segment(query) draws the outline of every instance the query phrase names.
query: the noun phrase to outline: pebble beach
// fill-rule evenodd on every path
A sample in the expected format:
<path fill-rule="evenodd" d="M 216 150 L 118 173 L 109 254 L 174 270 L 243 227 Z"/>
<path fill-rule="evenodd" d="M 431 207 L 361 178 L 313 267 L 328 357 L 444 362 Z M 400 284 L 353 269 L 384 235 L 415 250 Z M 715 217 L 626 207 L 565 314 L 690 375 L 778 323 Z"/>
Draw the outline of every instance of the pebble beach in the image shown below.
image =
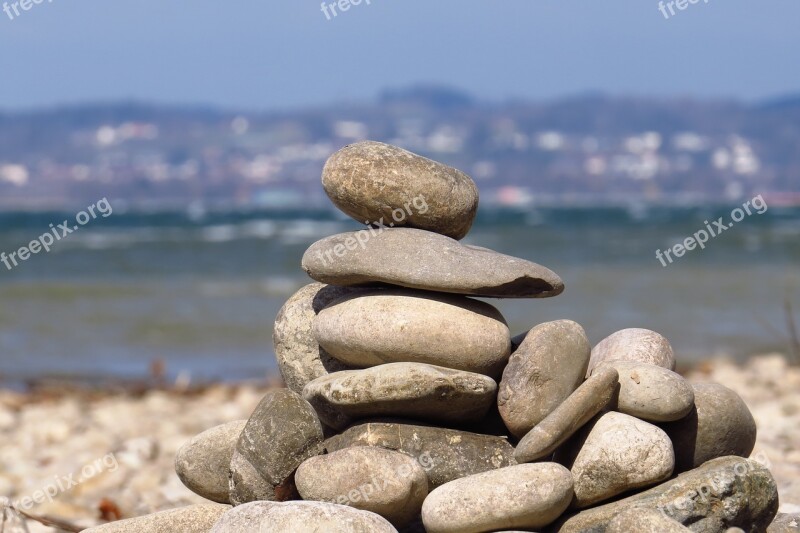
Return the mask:
<path fill-rule="evenodd" d="M 174 461 L 178 449 L 194 436 L 209 428 L 231 421 L 247 419 L 268 389 L 281 384 L 264 382 L 255 384 L 217 384 L 190 391 L 163 388 L 133 393 L 126 391 L 89 391 L 46 389 L 23 393 L 0 390 L 0 494 L 18 503 L 66 477 L 78 482 L 85 467 L 94 476 L 38 504 L 34 503 L 27 512 L 32 515 L 59 519 L 83 528 L 105 523 L 104 518 L 128 518 L 158 511 L 207 502 L 184 486 L 175 474 Z M 800 367 L 791 365 L 780 353 L 753 357 L 743 366 L 724 359 L 715 359 L 699 364 L 685 374 L 693 382 L 712 380 L 727 385 L 742 397 L 755 417 L 758 427 L 758 437 L 753 455 L 766 459 L 778 485 L 782 512 L 793 513 L 800 511 Z M 27 519 L 30 533 L 60 531 Z"/>

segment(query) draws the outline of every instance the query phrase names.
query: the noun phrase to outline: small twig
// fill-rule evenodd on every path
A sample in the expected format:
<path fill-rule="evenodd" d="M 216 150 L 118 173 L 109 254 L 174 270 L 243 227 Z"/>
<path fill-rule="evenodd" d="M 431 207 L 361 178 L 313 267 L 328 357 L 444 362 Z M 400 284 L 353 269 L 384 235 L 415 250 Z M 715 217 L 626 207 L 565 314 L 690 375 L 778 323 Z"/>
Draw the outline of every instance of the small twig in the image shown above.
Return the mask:
<path fill-rule="evenodd" d="M 786 320 L 791 340 L 791 349 L 793 354 L 794 364 L 800 364 L 800 339 L 795 321 L 790 300 L 787 298 L 785 301 Z"/>
<path fill-rule="evenodd" d="M 23 511 L 17 510 L 18 513 L 27 518 L 49 527 L 55 528 L 72 533 L 79 533 L 85 529 L 70 523 L 57 519 L 49 517 L 32 515 Z"/>

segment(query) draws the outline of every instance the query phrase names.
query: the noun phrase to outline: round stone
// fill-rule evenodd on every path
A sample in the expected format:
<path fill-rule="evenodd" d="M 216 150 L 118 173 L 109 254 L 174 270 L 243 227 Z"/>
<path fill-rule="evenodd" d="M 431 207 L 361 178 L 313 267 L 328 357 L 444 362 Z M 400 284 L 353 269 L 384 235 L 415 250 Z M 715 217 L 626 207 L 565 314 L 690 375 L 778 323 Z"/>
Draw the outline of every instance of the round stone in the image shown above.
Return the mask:
<path fill-rule="evenodd" d="M 632 328 L 622 330 L 614 333 L 597 344 L 592 351 L 588 369 L 587 377 L 596 366 L 607 361 L 635 361 L 653 364 L 674 371 L 676 363 L 672 347 L 666 338 L 656 332 L 646 329 Z"/>
<path fill-rule="evenodd" d="M 379 290 L 338 300 L 321 311 L 313 324 L 314 336 L 322 347 L 339 360 L 353 366 L 368 367 L 395 362 L 418 362 L 493 376 L 498 375 L 508 358 L 510 350 L 510 333 L 503 317 L 495 308 L 486 303 L 458 296 L 399 289 L 395 290 Z"/>
<path fill-rule="evenodd" d="M 584 508 L 631 490 L 653 485 L 666 479 L 672 474 L 675 462 L 672 444 L 666 433 L 656 426 L 622 413 L 608 412 L 596 418 L 594 422 L 585 427 L 556 455 L 556 459 L 570 468 L 574 479 L 575 498 L 573 507 Z"/>
<path fill-rule="evenodd" d="M 484 375 L 419 363 L 391 363 L 367 369 L 337 372 L 314 380 L 305 387 L 303 396 L 315 409 L 323 422 L 332 428 L 343 429 L 357 419 L 381 416 L 391 416 L 453 424 L 479 421 L 487 414 L 496 397 L 497 385 L 494 380 Z"/>
<path fill-rule="evenodd" d="M 321 502 L 297 501 L 281 503 L 277 502 L 257 501 L 236 507 L 225 513 L 213 527 L 209 533 L 242 533 L 246 532 L 263 533 L 312 532 L 337 533 L 397 533 L 396 529 L 387 521 L 379 515 L 347 506 Z"/>
<path fill-rule="evenodd" d="M 335 206 L 360 223 L 379 226 L 411 227 L 442 234 L 457 239 L 464 238 L 471 227 L 477 211 L 479 196 L 475 182 L 465 173 L 398 147 L 378 142 L 367 141 L 346 146 L 332 155 L 324 166 L 322 177 L 323 187 Z"/>
<path fill-rule="evenodd" d="M 197 504 L 189 506 L 160 512 L 138 517 L 112 522 L 84 530 L 84 533 L 140 533 L 144 532 L 151 533 L 206 533 L 220 518 L 225 512 L 229 510 L 231 506 L 216 504 Z"/>
<path fill-rule="evenodd" d="M 344 296 L 358 292 L 358 289 L 325 285 L 320 283 L 312 283 L 300 289 L 285 303 L 279 312 L 274 325 L 273 340 L 275 354 L 281 374 L 288 388 L 300 394 L 306 384 L 315 379 L 333 372 L 352 368 L 331 356 L 320 347 L 312 333 L 313 320 L 321 309 L 333 301 Z"/>
<path fill-rule="evenodd" d="M 424 502 L 422 510 L 423 523 L 428 533 L 478 533 L 517 528 L 531 529 L 544 527 L 556 520 L 567 508 L 572 498 L 573 481 L 570 472 L 560 465 L 553 463 L 538 463 L 512 466 L 459 479 L 446 484 L 434 490 Z"/>
<path fill-rule="evenodd" d="M 239 420 L 215 427 L 204 432 L 195 437 L 179 449 L 175 462 L 176 473 L 185 486 L 197 494 L 209 500 L 221 503 L 230 503 L 228 474 L 234 451 L 240 435 L 246 424 L 247 420 Z"/>
<path fill-rule="evenodd" d="M 688 415 L 694 405 L 694 393 L 690 383 L 677 373 L 655 365 L 634 361 L 607 361 L 596 367 L 593 373 L 604 367 L 612 367 L 618 371 L 620 387 L 617 404 L 614 410 L 645 420 L 655 422 L 666 422 L 678 420 Z"/>
<path fill-rule="evenodd" d="M 695 468 L 714 458 L 733 455 L 747 457 L 751 454 L 755 445 L 757 432 L 755 421 L 747 406 L 738 394 L 723 385 L 715 383 L 697 383 L 693 385 L 695 404 L 687 416 L 680 420 L 661 425 L 673 441 L 676 454 L 676 469 L 680 472 Z"/>
<path fill-rule="evenodd" d="M 419 514 L 424 500 L 428 493 L 427 475 L 420 462 L 405 454 L 379 447 L 353 447 L 309 459 L 299 467 L 295 476 L 297 488 L 302 498 L 306 500 L 324 501 L 349 506 L 378 514 L 397 527 L 402 527 L 414 520 Z"/>
<path fill-rule="evenodd" d="M 582 327 L 573 321 L 561 320 L 538 325 L 529 332 L 520 346 L 512 355 L 504 371 L 499 385 L 498 406 L 505 423 L 511 433 L 518 437 L 522 437 L 554 410 L 583 382 L 591 350 L 590 344 Z"/>
<path fill-rule="evenodd" d="M 600 368 L 550 414 L 523 437 L 516 447 L 515 458 L 520 463 L 532 462 L 549 456 L 583 426 L 611 402 L 617 390 L 618 374 L 614 368 Z"/>

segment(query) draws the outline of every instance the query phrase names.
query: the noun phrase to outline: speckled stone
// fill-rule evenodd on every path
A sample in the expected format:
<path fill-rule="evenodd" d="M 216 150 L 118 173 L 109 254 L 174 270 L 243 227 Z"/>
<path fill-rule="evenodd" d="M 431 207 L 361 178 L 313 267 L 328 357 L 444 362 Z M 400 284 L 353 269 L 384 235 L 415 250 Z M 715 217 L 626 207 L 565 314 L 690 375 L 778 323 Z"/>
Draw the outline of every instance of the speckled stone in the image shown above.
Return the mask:
<path fill-rule="evenodd" d="M 593 369 L 603 362 L 610 361 L 637 361 L 656 365 L 671 370 L 675 370 L 676 361 L 673 350 L 667 339 L 658 333 L 650 330 L 637 328 L 630 328 L 616 332 L 604 339 L 594 347 L 588 367 L 587 378 Z"/>
<path fill-rule="evenodd" d="M 366 141 L 346 146 L 332 155 L 324 166 L 322 177 L 323 187 L 335 206 L 360 223 L 405 226 L 435 232 L 460 240 L 468 233 L 477 212 L 479 197 L 477 186 L 468 175 L 456 169 L 397 147 L 379 142 Z"/>
<path fill-rule="evenodd" d="M 114 522 L 84 530 L 84 533 L 174 533 L 207 533 L 223 514 L 230 509 L 230 506 L 217 504 L 199 504 Z"/>
<path fill-rule="evenodd" d="M 675 521 L 664 513 L 654 509 L 632 508 L 618 513 L 610 523 L 608 527 L 605 531 L 607 533 L 688 533 L 692 531 L 679 522 Z"/>

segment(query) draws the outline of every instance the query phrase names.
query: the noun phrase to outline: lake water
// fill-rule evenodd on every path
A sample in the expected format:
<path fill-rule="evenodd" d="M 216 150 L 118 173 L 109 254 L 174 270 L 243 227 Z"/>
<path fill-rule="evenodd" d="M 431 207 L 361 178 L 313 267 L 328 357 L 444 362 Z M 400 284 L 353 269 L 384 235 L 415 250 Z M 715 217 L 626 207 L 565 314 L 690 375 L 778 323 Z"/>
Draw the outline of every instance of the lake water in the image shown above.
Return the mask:
<path fill-rule="evenodd" d="M 0 265 L 0 373 L 6 381 L 45 376 L 107 376 L 133 378 L 147 375 L 151 360 L 163 359 L 171 377 L 184 370 L 201 379 L 260 377 L 276 369 L 271 343 L 272 323 L 283 301 L 309 280 L 300 267 L 301 254 L 313 241 L 331 234 L 360 228 L 333 213 L 199 212 L 122 213 L 118 209 L 112 216 L 95 220 L 58 242 L 50 253 L 35 255 L 11 271 Z M 800 210 L 771 208 L 765 214 L 751 216 L 664 268 L 654 254 L 684 240 L 720 216 L 729 217 L 730 208 L 567 209 L 557 208 L 483 212 L 466 242 L 542 263 L 565 279 L 566 293 L 556 298 L 540 300 L 490 300 L 505 314 L 514 335 L 547 320 L 567 318 L 581 322 L 593 343 L 624 327 L 644 327 L 659 331 L 670 339 L 680 360 L 690 362 L 721 353 L 739 358 L 769 350 L 787 351 L 786 301 L 792 302 L 800 319 Z M 0 214 L 0 251 L 12 252 L 75 213 L 39 213 L 35 214 Z"/>

